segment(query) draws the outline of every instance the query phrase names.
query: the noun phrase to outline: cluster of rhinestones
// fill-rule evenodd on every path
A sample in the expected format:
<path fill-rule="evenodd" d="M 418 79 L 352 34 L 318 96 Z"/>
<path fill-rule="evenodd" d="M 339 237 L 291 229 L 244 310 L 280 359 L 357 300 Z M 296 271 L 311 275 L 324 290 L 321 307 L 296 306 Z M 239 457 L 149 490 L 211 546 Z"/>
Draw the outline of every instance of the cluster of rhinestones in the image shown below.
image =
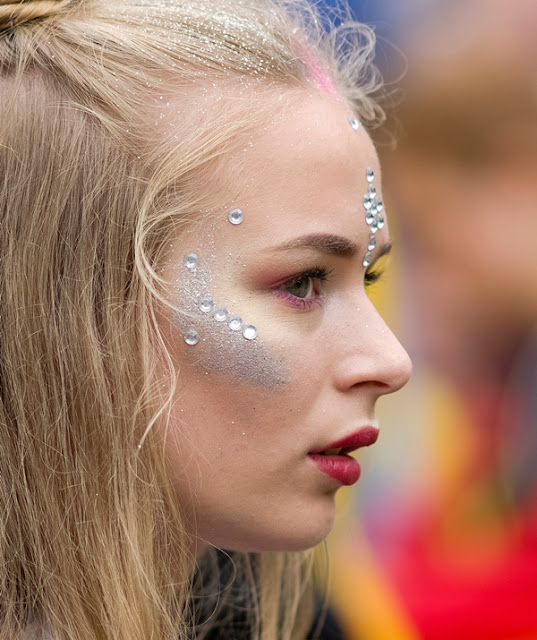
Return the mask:
<path fill-rule="evenodd" d="M 198 299 L 197 306 L 200 312 L 211 317 L 217 323 L 225 323 L 231 332 L 241 332 L 244 339 L 251 341 L 256 339 L 258 335 L 258 331 L 256 327 L 250 324 L 245 324 L 239 316 L 230 314 L 226 308 L 216 305 L 210 297 L 205 296 Z M 184 264 L 187 270 L 195 273 L 199 265 L 199 257 L 194 253 L 189 253 L 184 258 Z M 184 334 L 185 343 L 192 347 L 198 344 L 201 338 L 197 331 L 193 328 L 189 328 Z M 242 212 L 237 209 L 230 212 L 229 218 L 233 225 L 242 223 Z"/>
<path fill-rule="evenodd" d="M 376 246 L 376 239 L 375 235 L 378 230 L 383 228 L 385 224 L 385 219 L 382 213 L 384 208 L 382 201 L 377 195 L 376 189 L 373 183 L 375 175 L 372 169 L 368 167 L 366 170 L 366 177 L 368 185 L 368 192 L 363 197 L 363 204 L 365 211 L 365 219 L 367 224 L 370 228 L 370 233 L 368 241 L 367 250 L 363 260 L 363 267 L 369 267 L 371 263 L 373 252 Z"/>
<path fill-rule="evenodd" d="M 211 298 L 207 297 L 202 297 L 199 302 L 198 308 L 205 314 L 211 314 L 213 319 L 219 323 L 226 323 L 228 327 L 231 331 L 241 331 L 243 336 L 247 340 L 254 340 L 258 334 L 257 329 L 252 325 L 244 324 L 241 317 L 230 314 L 226 308 L 217 306 Z"/>

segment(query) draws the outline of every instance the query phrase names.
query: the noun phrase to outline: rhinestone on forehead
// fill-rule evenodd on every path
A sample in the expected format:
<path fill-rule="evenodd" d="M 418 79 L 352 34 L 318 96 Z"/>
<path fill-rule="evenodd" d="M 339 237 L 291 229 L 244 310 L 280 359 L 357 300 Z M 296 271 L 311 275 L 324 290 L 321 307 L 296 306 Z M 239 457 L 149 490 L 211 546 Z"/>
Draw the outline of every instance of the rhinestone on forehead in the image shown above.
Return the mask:
<path fill-rule="evenodd" d="M 382 212 L 384 208 L 382 201 L 377 195 L 376 189 L 373 184 L 374 178 L 374 172 L 369 166 L 366 170 L 366 178 L 368 185 L 368 192 L 363 197 L 363 206 L 365 210 L 365 217 L 366 223 L 370 228 L 370 235 L 368 240 L 367 251 L 363 260 L 363 266 L 367 268 L 371 265 L 372 253 L 376 246 L 376 240 L 375 235 L 379 229 L 383 228 L 385 224 L 385 220 Z"/>
<path fill-rule="evenodd" d="M 232 225 L 237 225 L 242 223 L 244 219 L 244 214 L 242 210 L 237 208 L 230 211 L 228 217 L 228 218 Z"/>
<path fill-rule="evenodd" d="M 353 117 L 349 117 L 348 120 L 349 123 L 353 130 L 357 131 L 359 128 L 360 124 L 358 120 L 357 119 Z"/>

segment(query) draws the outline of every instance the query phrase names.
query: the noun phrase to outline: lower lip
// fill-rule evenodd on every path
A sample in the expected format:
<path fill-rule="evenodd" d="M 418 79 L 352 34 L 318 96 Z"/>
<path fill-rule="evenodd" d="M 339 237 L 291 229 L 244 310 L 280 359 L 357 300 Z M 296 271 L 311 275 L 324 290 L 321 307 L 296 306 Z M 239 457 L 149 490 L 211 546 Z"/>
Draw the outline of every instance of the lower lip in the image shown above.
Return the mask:
<path fill-rule="evenodd" d="M 309 456 L 315 464 L 319 470 L 337 481 L 341 484 L 347 486 L 351 485 L 357 482 L 361 473 L 361 469 L 357 460 L 347 455 L 337 455 L 329 456 L 317 454 L 309 454 Z"/>

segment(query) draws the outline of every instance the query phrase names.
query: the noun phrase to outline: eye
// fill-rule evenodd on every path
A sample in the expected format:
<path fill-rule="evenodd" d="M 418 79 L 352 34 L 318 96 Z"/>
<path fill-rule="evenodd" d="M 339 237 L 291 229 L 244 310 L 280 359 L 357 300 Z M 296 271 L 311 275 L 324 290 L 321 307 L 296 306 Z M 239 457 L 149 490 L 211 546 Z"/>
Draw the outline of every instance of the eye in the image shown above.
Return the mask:
<path fill-rule="evenodd" d="M 298 298 L 304 299 L 310 297 L 314 292 L 314 280 L 312 276 L 304 274 L 286 283 L 281 286 L 281 289 Z"/>
<path fill-rule="evenodd" d="M 328 278 L 327 270 L 323 268 L 315 268 L 298 275 L 280 285 L 276 291 L 277 296 L 294 306 L 302 308 L 306 308 L 319 301 L 321 297 L 321 283 Z"/>
<path fill-rule="evenodd" d="M 364 276 L 364 280 L 366 288 L 373 286 L 376 283 L 381 280 L 385 273 L 384 269 L 377 268 L 366 272 Z"/>

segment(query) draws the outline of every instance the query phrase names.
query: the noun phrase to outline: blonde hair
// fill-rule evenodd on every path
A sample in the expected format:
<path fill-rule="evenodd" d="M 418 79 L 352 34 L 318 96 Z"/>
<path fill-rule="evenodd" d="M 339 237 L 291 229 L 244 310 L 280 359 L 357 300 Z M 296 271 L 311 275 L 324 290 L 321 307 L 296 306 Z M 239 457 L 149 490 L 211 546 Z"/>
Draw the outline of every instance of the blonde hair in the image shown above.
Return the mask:
<path fill-rule="evenodd" d="M 162 446 L 149 428 L 157 420 L 164 420 L 176 377 L 155 319 L 159 288 L 158 267 L 172 238 L 212 205 L 206 176 L 219 176 L 220 159 L 237 146 L 245 134 L 258 128 L 272 106 L 261 97 L 284 89 L 295 90 L 314 86 L 308 66 L 296 51 L 309 51 L 364 124 L 373 123 L 381 113 L 368 95 L 378 87 L 378 75 L 371 63 L 374 38 L 368 29 L 353 22 L 330 32 L 306 1 L 250 0 L 122 0 L 39 0 L 0 3 L 0 411 L 2 438 L 0 455 L 0 639 L 24 637 L 33 624 L 47 629 L 53 639 L 86 640 L 97 638 L 139 640 L 192 637 L 192 584 L 195 566 L 164 466 Z M 235 554 L 235 566 L 246 586 L 252 639 L 304 639 L 311 622 L 311 598 L 308 594 L 309 554 Z M 164 383 L 155 366 L 164 362 L 169 370 Z M 161 114 L 178 111 L 172 128 Z M 211 625 L 211 618 L 196 630 L 200 638 Z M 221 105 L 208 104 L 223 90 Z M 251 96 L 260 96 L 252 110 Z"/>

